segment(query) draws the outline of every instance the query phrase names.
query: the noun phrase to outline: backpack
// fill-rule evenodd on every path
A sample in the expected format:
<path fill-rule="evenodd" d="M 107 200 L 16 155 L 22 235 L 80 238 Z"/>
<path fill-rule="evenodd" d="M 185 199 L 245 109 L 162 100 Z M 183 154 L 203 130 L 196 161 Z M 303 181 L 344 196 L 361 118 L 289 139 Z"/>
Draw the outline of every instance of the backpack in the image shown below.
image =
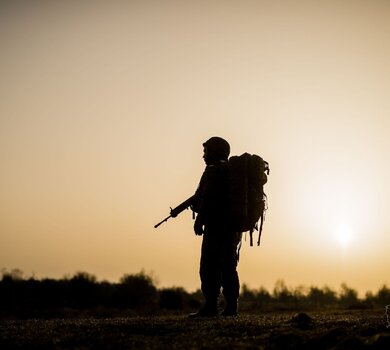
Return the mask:
<path fill-rule="evenodd" d="M 259 233 L 257 245 L 260 245 L 260 239 L 267 206 L 267 197 L 262 187 L 267 183 L 267 175 L 269 175 L 269 164 L 259 156 L 254 154 L 245 153 L 239 156 L 231 156 L 228 163 L 229 167 L 229 181 L 230 187 L 229 191 L 230 215 L 233 227 L 236 232 L 245 232 L 249 231 L 250 235 L 250 245 L 253 246 L 253 231 L 257 229 Z M 258 225 L 260 220 L 260 228 Z"/>

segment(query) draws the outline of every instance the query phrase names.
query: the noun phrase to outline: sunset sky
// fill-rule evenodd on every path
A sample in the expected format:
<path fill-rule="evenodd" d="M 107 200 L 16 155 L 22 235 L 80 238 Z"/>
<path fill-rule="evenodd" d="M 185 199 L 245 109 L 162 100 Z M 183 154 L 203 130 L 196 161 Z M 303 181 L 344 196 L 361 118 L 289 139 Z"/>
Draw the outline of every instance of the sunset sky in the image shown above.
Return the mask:
<path fill-rule="evenodd" d="M 153 272 L 160 286 L 182 286 L 191 291 L 199 287 L 198 275 L 201 239 L 193 234 L 191 212 L 187 211 L 156 229 L 154 225 L 169 214 L 169 209 L 192 195 L 204 170 L 202 143 L 212 136 L 222 136 L 230 142 L 232 156 L 247 152 L 259 154 L 270 163 L 271 172 L 265 189 L 270 201 L 260 247 L 249 247 L 249 242 L 244 242 L 239 267 L 240 280 L 253 288 L 272 288 L 278 279 L 284 279 L 288 286 L 306 285 L 329 286 L 337 290 L 343 281 L 363 293 L 390 282 L 390 2 L 386 0 L 152 1 L 0 1 L 0 269 L 19 268 L 28 276 L 57 278 L 80 271 L 87 271 L 102 279 L 117 281 L 124 273 Z"/>

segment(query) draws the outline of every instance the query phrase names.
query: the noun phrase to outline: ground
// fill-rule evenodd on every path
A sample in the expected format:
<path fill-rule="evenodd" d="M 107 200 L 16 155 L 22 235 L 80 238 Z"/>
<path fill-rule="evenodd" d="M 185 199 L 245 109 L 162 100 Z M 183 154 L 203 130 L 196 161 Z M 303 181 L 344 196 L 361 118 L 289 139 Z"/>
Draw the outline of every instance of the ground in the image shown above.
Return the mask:
<path fill-rule="evenodd" d="M 259 314 L 243 314 L 236 318 L 213 318 L 202 320 L 191 320 L 182 315 L 139 317 L 66 319 L 0 320 L 0 348 L 79 349 L 207 349 L 390 349 L 390 332 L 384 310 L 354 310 L 352 311 L 327 311 L 302 313 L 278 312 Z"/>

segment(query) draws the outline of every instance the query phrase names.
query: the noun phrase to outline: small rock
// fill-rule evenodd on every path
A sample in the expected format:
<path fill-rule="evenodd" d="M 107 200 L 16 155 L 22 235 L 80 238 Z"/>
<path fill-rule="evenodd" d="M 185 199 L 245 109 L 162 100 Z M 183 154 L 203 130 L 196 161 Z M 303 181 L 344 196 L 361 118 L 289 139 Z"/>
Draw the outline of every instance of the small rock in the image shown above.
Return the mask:
<path fill-rule="evenodd" d="M 313 324 L 313 320 L 310 316 L 305 313 L 298 313 L 291 318 L 290 322 L 294 324 L 297 327 L 301 329 L 306 329 L 311 328 Z"/>
<path fill-rule="evenodd" d="M 375 335 L 373 339 L 373 344 L 372 344 L 374 349 L 389 349 L 390 347 L 390 334 L 386 333 L 380 333 L 376 335 Z"/>

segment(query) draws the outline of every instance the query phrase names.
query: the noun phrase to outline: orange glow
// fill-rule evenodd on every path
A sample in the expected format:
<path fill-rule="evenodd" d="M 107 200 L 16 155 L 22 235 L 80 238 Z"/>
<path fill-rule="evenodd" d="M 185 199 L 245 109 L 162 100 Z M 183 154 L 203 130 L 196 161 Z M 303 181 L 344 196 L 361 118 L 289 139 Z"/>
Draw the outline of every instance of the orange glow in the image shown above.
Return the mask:
<path fill-rule="evenodd" d="M 260 248 L 250 248 L 244 241 L 239 268 L 241 281 L 256 289 L 261 285 L 271 289 L 276 280 L 282 278 L 290 285 L 307 284 L 338 286 L 343 282 L 360 291 L 374 290 L 384 283 L 390 283 L 389 227 L 390 129 L 390 41 L 390 3 L 386 1 L 243 1 L 238 2 L 183 1 L 75 2 L 64 4 L 49 1 L 1 2 L 0 7 L 0 268 L 19 268 L 27 274 L 58 277 L 81 270 L 88 271 L 103 279 L 116 280 L 125 273 L 154 270 L 162 286 L 183 286 L 191 291 L 199 287 L 198 272 L 200 239 L 193 234 L 190 211 L 156 229 L 152 226 L 168 214 L 169 207 L 180 203 L 195 191 L 203 169 L 202 143 L 211 136 L 220 135 L 230 142 L 233 154 L 248 152 L 259 154 L 270 163 L 271 172 L 266 189 L 269 205 Z"/>

